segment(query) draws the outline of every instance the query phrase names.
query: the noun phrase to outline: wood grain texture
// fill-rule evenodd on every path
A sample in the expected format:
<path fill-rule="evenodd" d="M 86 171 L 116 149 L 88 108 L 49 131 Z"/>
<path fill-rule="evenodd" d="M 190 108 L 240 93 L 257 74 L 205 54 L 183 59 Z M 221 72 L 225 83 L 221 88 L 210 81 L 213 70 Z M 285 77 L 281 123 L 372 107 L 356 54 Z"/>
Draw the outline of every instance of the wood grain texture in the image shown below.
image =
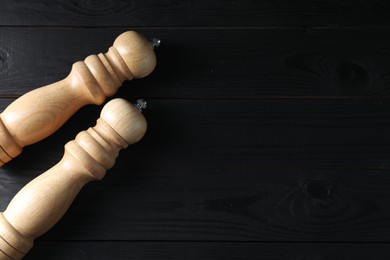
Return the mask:
<path fill-rule="evenodd" d="M 389 203 L 390 199 L 388 171 L 373 170 L 301 169 L 196 169 L 192 170 L 177 168 L 174 173 L 172 169 L 149 171 L 143 170 L 121 171 L 114 169 L 108 173 L 104 182 L 91 184 L 85 187 L 61 221 L 46 234 L 36 241 L 64 241 L 68 240 L 89 241 L 109 240 L 114 241 L 128 240 L 201 241 L 278 241 L 389 242 L 390 234 L 387 224 L 390 213 Z M 1 177 L 2 184 L 7 190 L 7 195 L 15 192 L 20 185 L 18 180 L 29 173 L 18 171 L 18 178 Z"/>
<path fill-rule="evenodd" d="M 386 123 L 390 112 L 389 103 L 378 100 L 324 100 L 277 99 L 273 100 L 149 100 L 149 109 L 144 112 L 150 127 L 144 139 L 133 147 L 121 153 L 116 165 L 101 183 L 92 183 L 84 189 L 66 216 L 42 240 L 128 240 L 249 241 L 330 241 L 390 242 L 390 232 L 387 225 L 390 214 L 390 183 L 387 135 L 390 125 Z M 10 199 L 25 183 L 57 162 L 63 153 L 63 144 L 74 137 L 75 133 L 92 125 L 99 111 L 95 106 L 80 110 L 58 133 L 33 146 L 27 147 L 25 152 L 0 170 L 0 210 L 4 209 Z"/>
<path fill-rule="evenodd" d="M 170 0 L 148 1 L 137 0 L 133 1 L 115 0 L 92 1 L 60 0 L 14 1 L 0 0 L 0 25 L 57 26 L 140 26 L 144 27 L 169 26 L 181 27 L 186 26 L 250 26 L 346 26 L 378 26 L 389 25 L 390 21 L 387 15 L 390 9 L 388 1 L 381 0 L 343 1 L 332 0 L 310 1 L 298 1 L 292 2 L 287 0 L 279 1 L 266 0 L 256 1 L 252 0 L 232 1 L 214 0 L 210 1 L 202 0 L 194 0 L 174 1 Z"/>
<path fill-rule="evenodd" d="M 54 0 L 14 1 L 0 0 L 0 108 L 4 109 L 13 99 L 33 89 L 62 79 L 70 72 L 71 64 L 93 53 L 106 52 L 114 37 L 127 30 L 136 29 L 149 38 L 160 37 L 163 45 L 157 50 L 158 65 L 152 75 L 141 81 L 126 82 L 116 95 L 133 100 L 139 97 L 148 99 L 149 107 L 145 114 L 150 128 L 142 141 L 122 153 L 113 169 L 108 172 L 104 182 L 92 183 L 83 190 L 64 218 L 48 233 L 39 239 L 28 259 L 197 259 L 389 259 L 390 220 L 389 107 L 390 3 L 384 0 L 254 1 L 191 1 Z M 0 210 L 4 210 L 11 199 L 22 186 L 58 162 L 63 153 L 63 145 L 79 132 L 94 124 L 100 112 L 99 107 L 85 107 L 51 137 L 25 149 L 24 153 L 0 170 Z"/>
<path fill-rule="evenodd" d="M 119 240 L 234 241 L 282 241 L 389 242 L 390 234 L 387 224 L 390 213 L 389 203 L 390 199 L 388 171 L 371 170 L 303 169 L 197 169 L 191 170 L 178 168 L 174 170 L 111 170 L 102 183 L 92 183 L 85 187 L 62 220 L 48 233 L 36 241 L 93 240 Z M 14 184 L 6 182 L 6 178 L 2 177 L 2 182 L 10 194 L 20 185 L 16 181 L 22 177 L 13 178 Z"/>
<path fill-rule="evenodd" d="M 212 243 L 206 242 L 187 242 L 183 243 L 173 242 L 101 242 L 88 243 L 74 241 L 70 241 L 60 243 L 56 242 L 47 242 L 41 241 L 25 259 L 57 259 L 136 259 L 226 259 L 237 259 L 288 260 L 302 259 L 309 260 L 362 260 L 371 259 L 386 260 L 390 255 L 389 244 L 339 244 L 331 243 L 319 244 L 309 243 L 305 244 L 299 243 L 250 243 L 216 242 Z"/>
<path fill-rule="evenodd" d="M 172 29 L 158 30 L 139 30 L 148 38 L 156 36 L 162 39 L 162 45 L 156 50 L 158 63 L 155 71 L 145 79 L 125 83 L 119 90 L 122 96 L 152 98 L 219 98 L 294 97 L 390 97 L 390 64 L 388 58 L 390 54 L 390 29 L 357 29 L 275 30 L 242 29 L 238 30 L 214 30 L 200 29 L 188 30 Z M 129 29 L 82 29 L 66 30 L 60 29 L 2 28 L 0 32 L 0 96 L 20 95 L 35 88 L 63 79 L 70 71 L 71 64 L 93 53 L 105 52 L 117 35 Z"/>
<path fill-rule="evenodd" d="M 390 110 L 390 102 L 379 100 L 308 99 L 212 100 L 157 100 L 149 99 L 149 107 L 145 114 L 150 127 L 137 152 L 139 160 L 152 160 L 153 164 L 145 163 L 144 168 L 171 168 L 175 166 L 192 168 L 207 167 L 265 167 L 364 168 L 389 169 L 389 141 L 387 134 L 390 129 L 388 121 Z M 12 167 L 17 169 L 30 165 L 32 169 L 36 167 L 46 167 L 51 163 L 57 162 L 62 153 L 62 147 L 65 142 L 74 138 L 78 132 L 94 125 L 100 111 L 100 107 L 89 107 L 81 111 L 57 134 L 24 151 L 14 164 L 11 160 Z M 46 165 L 40 165 L 42 160 L 35 163 L 29 158 L 37 156 L 38 150 L 43 161 L 48 160 Z M 49 149 L 58 148 L 50 152 L 45 152 L 44 145 Z"/>
<path fill-rule="evenodd" d="M 388 191 L 389 182 L 388 171 L 371 170 L 303 169 L 193 169 L 176 168 L 175 172 L 173 169 L 149 171 L 123 171 L 115 170 L 105 183 L 92 184 L 86 188 L 61 222 L 41 239 L 46 240 L 167 240 L 190 241 L 282 241 L 389 242 L 390 230 L 386 227 L 390 216 L 390 195 Z"/>

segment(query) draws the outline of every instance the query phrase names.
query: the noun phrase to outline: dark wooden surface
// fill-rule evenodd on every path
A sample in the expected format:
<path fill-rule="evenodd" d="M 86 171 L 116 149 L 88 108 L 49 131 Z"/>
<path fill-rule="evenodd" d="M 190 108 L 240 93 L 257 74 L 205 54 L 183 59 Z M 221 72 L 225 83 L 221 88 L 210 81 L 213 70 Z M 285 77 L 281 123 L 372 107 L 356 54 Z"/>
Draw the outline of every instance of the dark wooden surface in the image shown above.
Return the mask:
<path fill-rule="evenodd" d="M 154 1 L 135 0 L 131 1 L 121 0 L 102 0 L 98 1 L 88 0 L 79 1 L 75 0 L 24 0 L 15 2 L 5 0 L 1 0 L 0 21 L 3 25 L 14 26 L 41 26 L 88 26 L 92 27 L 103 26 L 132 26 L 159 27 L 163 26 L 186 27 L 200 26 L 205 27 L 219 27 L 292 26 L 385 26 L 390 25 L 390 19 L 388 15 L 389 7 L 387 0 L 320 0 L 316 1 L 262 0 L 225 1 L 217 0 L 192 0 L 174 1 L 170 0 Z"/>
<path fill-rule="evenodd" d="M 338 97 L 342 96 L 365 97 L 390 97 L 390 60 L 390 28 L 380 29 L 376 28 L 316 29 L 256 29 L 250 28 L 235 29 L 179 28 L 149 29 L 127 28 L 36 28 L 14 27 L 0 29 L 0 58 L 2 62 L 0 69 L 0 95 L 19 95 L 38 86 L 47 84 L 62 78 L 69 73 L 71 65 L 74 61 L 83 59 L 90 54 L 104 51 L 121 31 L 135 29 L 149 37 L 157 36 L 165 41 L 158 51 L 158 66 L 152 76 L 136 82 L 127 82 L 121 90 L 123 95 L 160 98 L 243 98 L 282 97 Z"/>
<path fill-rule="evenodd" d="M 390 259 L 390 25 L 388 1 L 269 1 L 72 1 L 10 1 L 0 0 L 0 106 L 1 110 L 25 92 L 61 79 L 69 73 L 72 63 L 94 53 L 105 52 L 117 35 L 126 30 L 136 30 L 148 37 L 162 38 L 162 46 L 157 49 L 158 67 L 148 78 L 125 83 L 116 96 L 132 100 L 141 97 L 150 103 L 145 115 L 150 126 L 143 141 L 121 152 L 116 164 L 102 181 L 88 184 L 82 191 L 63 219 L 51 230 L 39 239 L 27 259 Z M 26 183 L 58 162 L 63 153 L 63 145 L 79 132 L 94 124 L 102 107 L 90 106 L 82 109 L 54 135 L 37 144 L 27 147 L 21 155 L 0 169 L 0 211 L 4 210 L 12 198 Z"/>

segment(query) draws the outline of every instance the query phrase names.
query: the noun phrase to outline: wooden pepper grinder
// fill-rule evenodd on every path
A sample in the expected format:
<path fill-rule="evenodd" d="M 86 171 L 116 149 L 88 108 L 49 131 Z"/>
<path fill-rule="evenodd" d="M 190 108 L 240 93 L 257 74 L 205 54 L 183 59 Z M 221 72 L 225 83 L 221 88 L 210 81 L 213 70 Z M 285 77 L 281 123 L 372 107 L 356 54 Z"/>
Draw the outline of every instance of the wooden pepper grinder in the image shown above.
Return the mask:
<path fill-rule="evenodd" d="M 85 60 L 74 63 L 70 74 L 64 79 L 50 85 L 36 89 L 22 96 L 9 105 L 0 116 L 0 166 L 18 156 L 24 146 L 38 142 L 56 131 L 81 107 L 88 104 L 102 104 L 107 97 L 113 95 L 125 80 L 145 77 L 154 70 L 156 63 L 156 57 L 153 49 L 161 43 L 157 38 L 150 42 L 136 32 L 128 31 L 117 37 L 112 47 L 110 47 L 107 53 L 88 56 Z"/>
<path fill-rule="evenodd" d="M 0 259 L 20 259 L 32 248 L 34 239 L 49 230 L 64 214 L 82 187 L 87 183 L 94 180 L 99 180 L 103 178 L 107 170 L 113 166 L 120 150 L 140 140 L 143 136 L 146 130 L 147 123 L 139 109 L 123 99 L 114 99 L 105 105 L 95 127 L 79 133 L 76 138 L 65 145 L 65 154 L 59 163 L 27 184 L 12 200 L 5 211 L 0 214 Z"/>

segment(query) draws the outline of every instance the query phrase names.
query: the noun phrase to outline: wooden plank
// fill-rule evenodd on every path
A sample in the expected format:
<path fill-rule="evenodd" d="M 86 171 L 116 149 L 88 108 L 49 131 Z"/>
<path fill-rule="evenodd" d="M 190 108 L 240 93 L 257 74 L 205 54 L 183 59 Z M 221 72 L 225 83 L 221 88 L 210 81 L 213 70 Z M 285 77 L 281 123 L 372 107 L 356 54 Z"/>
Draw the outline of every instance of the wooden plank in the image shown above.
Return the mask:
<path fill-rule="evenodd" d="M 288 241 L 339 241 L 390 242 L 390 220 L 389 130 L 390 103 L 377 100 L 312 100 L 308 99 L 263 100 L 149 100 L 149 108 L 145 113 L 149 123 L 148 133 L 140 143 L 122 152 L 115 166 L 102 182 L 88 184 L 63 220 L 42 239 L 47 240 L 127 240 Z M 56 134 L 38 144 L 28 147 L 22 155 L 0 169 L 0 210 L 4 210 L 9 201 L 24 184 L 56 163 L 63 154 L 63 145 L 79 131 L 94 123 L 100 108 L 90 107 L 81 111 Z M 9 100 L 2 99 L 3 108 Z"/>
<path fill-rule="evenodd" d="M 23 259 L 56 259 L 135 259 L 256 259 L 269 260 L 292 259 L 332 259 L 336 260 L 377 259 L 387 259 L 390 257 L 389 244 L 337 244 L 327 243 L 323 244 L 307 243 L 259 243 L 211 242 L 97 242 L 79 242 L 75 241 L 69 242 L 54 242 L 38 241 L 32 251 Z"/>
<path fill-rule="evenodd" d="M 145 156 L 152 160 L 158 168 L 186 167 L 207 168 L 230 167 L 269 167 L 358 168 L 390 169 L 390 157 L 388 132 L 390 132 L 390 102 L 378 100 L 311 99 L 209 100 L 158 100 L 148 99 L 149 107 L 145 114 L 148 120 L 149 129 L 141 144 L 137 144 L 137 158 L 141 159 Z M 63 129 L 41 143 L 27 147 L 13 167 L 25 167 L 22 165 L 33 163 L 33 167 L 47 167 L 41 161 L 35 162 L 28 157 L 38 155 L 43 158 L 47 158 L 47 164 L 54 163 L 62 156 L 62 145 L 68 140 L 73 138 L 80 131 L 94 124 L 102 107 L 92 106 L 82 109 Z M 3 107 L 12 100 L 2 99 Z M 155 169 L 154 165 L 147 164 L 143 167 Z M 45 147 L 54 149 L 46 154 Z"/>
<path fill-rule="evenodd" d="M 234 169 L 230 168 L 206 169 L 177 168 L 148 170 L 132 161 L 127 170 L 113 169 L 103 182 L 87 185 L 66 215 L 42 240 L 177 240 L 200 241 L 276 241 L 389 242 L 390 195 L 388 188 L 390 181 L 388 171 L 372 170 L 316 169 Z M 3 185 L 10 187 L 6 181 L 2 178 Z M 19 186 L 17 179 L 11 178 Z M 26 175 L 23 171 L 20 175 Z"/>
<path fill-rule="evenodd" d="M 158 62 L 156 70 L 147 78 L 125 83 L 120 90 L 121 95 L 131 97 L 164 98 L 278 97 L 338 97 L 355 96 L 389 97 L 390 91 L 389 71 L 390 65 L 390 29 L 362 29 L 278 30 L 205 30 L 201 29 L 187 30 L 174 29 L 158 30 L 139 30 L 148 37 L 159 36 L 164 44 L 157 50 Z M 72 63 L 92 54 L 106 51 L 116 36 L 128 29 L 55 29 L 47 28 L 41 29 L 1 28 L 0 33 L 0 95 L 5 96 L 20 95 L 30 90 L 62 79 L 69 73 Z"/>
<path fill-rule="evenodd" d="M 292 2 L 287 0 L 279 1 L 265 0 L 257 1 L 249 0 L 233 1 L 187 0 L 176 2 L 166 0 L 152 1 L 144 1 L 140 0 L 126 1 L 117 0 L 111 1 L 83 1 L 65 0 L 11 1 L 1 0 L 0 5 L 0 25 L 14 25 L 40 26 L 44 25 L 69 26 L 170 26 L 251 26 L 381 26 L 390 24 L 388 16 L 390 9 L 389 1 L 379 0 L 345 1 L 330 0 L 310 1 L 298 1 Z"/>

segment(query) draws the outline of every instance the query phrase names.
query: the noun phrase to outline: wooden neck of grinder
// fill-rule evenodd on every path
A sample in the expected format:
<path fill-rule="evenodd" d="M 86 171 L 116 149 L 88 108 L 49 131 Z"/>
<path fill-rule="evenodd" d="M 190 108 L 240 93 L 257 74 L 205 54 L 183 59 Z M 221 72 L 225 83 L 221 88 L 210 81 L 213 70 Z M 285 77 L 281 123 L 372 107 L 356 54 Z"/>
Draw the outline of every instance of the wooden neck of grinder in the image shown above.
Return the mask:
<path fill-rule="evenodd" d="M 20 259 L 32 248 L 34 239 L 49 230 L 64 214 L 82 187 L 87 183 L 94 180 L 99 180 L 103 178 L 107 170 L 113 166 L 120 150 L 140 140 L 143 136 L 146 130 L 147 123 L 141 112 L 133 105 L 122 99 L 114 99 L 105 105 L 95 127 L 79 133 L 76 138 L 65 145 L 65 154 L 59 163 L 27 184 L 12 200 L 5 211 L 0 214 L 0 259 Z"/>
<path fill-rule="evenodd" d="M 56 131 L 81 107 L 88 104 L 102 104 L 107 97 L 113 95 L 125 80 L 145 77 L 155 69 L 156 59 L 153 47 L 158 46 L 159 41 L 150 42 L 136 32 L 129 31 L 119 35 L 107 53 L 88 56 L 85 60 L 74 63 L 70 74 L 64 79 L 55 83 L 39 88 L 27 93 L 10 104 L 0 116 L 0 166 L 18 156 L 21 152 L 23 147 L 40 141 Z"/>

